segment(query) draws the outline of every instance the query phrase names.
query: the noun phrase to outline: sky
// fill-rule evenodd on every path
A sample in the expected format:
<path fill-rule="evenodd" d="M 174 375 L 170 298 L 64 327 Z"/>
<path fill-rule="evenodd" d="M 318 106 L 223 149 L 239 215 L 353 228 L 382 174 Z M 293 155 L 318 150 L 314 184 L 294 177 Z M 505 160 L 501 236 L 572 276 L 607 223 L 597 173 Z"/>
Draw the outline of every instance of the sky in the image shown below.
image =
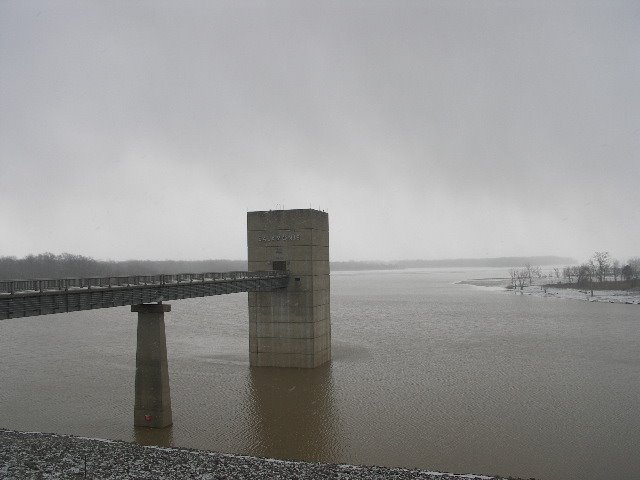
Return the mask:
<path fill-rule="evenodd" d="M 329 212 L 331 260 L 380 260 L 547 255 L 567 255 L 585 261 L 596 249 L 623 260 L 640 254 L 640 7 L 639 1 L 321 1 L 0 1 L 0 256 L 45 252 L 82 254 L 101 259 L 169 259 L 246 258 L 246 211 L 313 207 Z"/>

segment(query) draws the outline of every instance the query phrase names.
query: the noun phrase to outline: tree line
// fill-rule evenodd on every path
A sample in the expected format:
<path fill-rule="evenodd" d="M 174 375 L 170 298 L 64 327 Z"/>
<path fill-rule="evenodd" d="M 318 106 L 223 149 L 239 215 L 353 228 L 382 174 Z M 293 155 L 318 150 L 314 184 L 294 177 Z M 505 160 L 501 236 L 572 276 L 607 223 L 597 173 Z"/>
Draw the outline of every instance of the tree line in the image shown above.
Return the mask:
<path fill-rule="evenodd" d="M 565 281 L 570 284 L 574 284 L 579 287 L 593 287 L 594 282 L 601 284 L 624 282 L 627 284 L 622 287 L 630 288 L 640 286 L 640 257 L 631 257 L 625 264 L 611 257 L 610 253 L 605 251 L 599 251 L 594 253 L 589 260 L 578 265 L 566 266 L 562 268 L 558 267 L 553 268 L 553 272 L 548 275 L 544 274 L 539 266 L 528 264 L 521 268 L 514 268 L 509 270 L 512 288 L 523 288 L 527 283 L 532 286 L 534 278 L 553 277 L 561 284 Z"/>
<path fill-rule="evenodd" d="M 391 261 L 335 261 L 331 262 L 331 271 L 348 270 L 389 270 L 411 268 L 436 268 L 459 267 L 507 267 L 520 264 L 536 264 L 549 265 L 576 262 L 573 258 L 553 256 L 537 256 L 533 257 L 501 257 L 479 258 L 461 258 L 429 260 L 423 259 L 415 259 Z"/>
<path fill-rule="evenodd" d="M 35 255 L 28 255 L 23 258 L 8 256 L 0 257 L 0 280 L 60 278 L 97 277 L 138 275 L 147 275 L 233 271 L 242 271 L 247 270 L 247 262 L 242 260 L 209 260 L 187 261 L 164 260 L 160 261 L 150 260 L 104 261 L 81 255 L 63 253 L 58 255 L 48 252 Z"/>
<path fill-rule="evenodd" d="M 627 281 L 631 281 L 640 279 L 640 257 L 632 257 L 624 264 L 616 259 L 612 259 L 609 252 L 604 251 L 602 252 L 596 252 L 588 261 L 577 266 L 568 266 L 563 268 L 562 273 L 563 277 L 571 284 L 575 278 L 576 284 L 584 284 L 593 282 L 594 280 L 601 283 L 609 281 L 616 282 L 620 280 Z"/>
<path fill-rule="evenodd" d="M 218 271 L 242 271 L 247 269 L 247 262 L 243 260 L 213 260 L 179 261 L 170 260 L 158 261 L 148 260 L 104 261 L 81 255 L 66 253 L 58 255 L 49 252 L 20 258 L 9 256 L 0 257 L 0 280 L 115 276 L 213 272 Z M 458 267 L 504 267 L 519 263 L 533 264 L 538 262 L 547 265 L 575 261 L 565 257 L 500 257 L 496 258 L 472 258 L 433 260 L 405 260 L 389 262 L 375 261 L 336 261 L 330 262 L 331 271 L 348 270 L 383 270 L 411 268 Z"/>
<path fill-rule="evenodd" d="M 520 268 L 513 268 L 509 270 L 509 274 L 511 279 L 511 286 L 514 288 L 518 287 L 522 290 L 526 284 L 532 285 L 534 277 L 539 278 L 544 277 L 541 266 L 535 266 L 527 262 L 524 267 Z"/>

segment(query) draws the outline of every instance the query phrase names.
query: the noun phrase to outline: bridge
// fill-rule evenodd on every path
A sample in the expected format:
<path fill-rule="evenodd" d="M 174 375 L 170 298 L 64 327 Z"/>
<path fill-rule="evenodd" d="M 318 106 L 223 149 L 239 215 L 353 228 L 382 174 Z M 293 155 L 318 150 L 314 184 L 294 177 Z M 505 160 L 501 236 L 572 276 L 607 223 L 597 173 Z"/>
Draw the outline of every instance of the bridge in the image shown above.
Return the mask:
<path fill-rule="evenodd" d="M 171 311 L 171 305 L 163 302 L 191 298 L 248 291 L 249 329 L 249 357 L 251 366 L 314 368 L 331 360 L 331 330 L 329 297 L 329 234 L 327 213 L 310 209 L 247 212 L 248 271 L 239 272 L 120 276 L 61 279 L 43 279 L 0 281 L 0 320 L 131 305 L 131 311 L 138 313 L 134 418 L 134 426 L 162 428 L 172 424 L 164 314 Z"/>
<path fill-rule="evenodd" d="M 7 319 L 85 310 L 151 303 L 161 303 L 165 301 L 251 291 L 267 292 L 286 287 L 289 279 L 289 271 L 271 271 L 237 272 L 193 274 L 195 273 L 167 275 L 105 277 L 0 281 L 0 320 Z"/>

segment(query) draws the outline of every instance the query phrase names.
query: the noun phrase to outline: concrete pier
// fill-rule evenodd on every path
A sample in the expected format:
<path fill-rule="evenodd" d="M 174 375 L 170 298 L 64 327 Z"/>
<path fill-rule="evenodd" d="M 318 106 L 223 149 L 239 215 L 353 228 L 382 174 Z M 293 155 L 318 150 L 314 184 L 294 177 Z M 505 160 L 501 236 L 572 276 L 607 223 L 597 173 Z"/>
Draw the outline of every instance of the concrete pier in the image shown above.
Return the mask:
<path fill-rule="evenodd" d="M 163 428 L 172 424 L 172 417 L 165 332 L 164 313 L 171 311 L 171 306 L 167 304 L 141 304 L 131 306 L 131 312 L 138 312 L 135 390 L 134 425 L 156 428 Z"/>
<path fill-rule="evenodd" d="M 248 292 L 250 326 L 249 331 L 250 365 L 263 366 L 313 368 L 331 360 L 330 282 L 329 261 L 329 237 L 328 214 L 319 210 L 301 209 L 247 212 L 248 267 L 250 272 L 269 270 L 286 270 L 290 272 L 288 288 L 270 292 Z"/>

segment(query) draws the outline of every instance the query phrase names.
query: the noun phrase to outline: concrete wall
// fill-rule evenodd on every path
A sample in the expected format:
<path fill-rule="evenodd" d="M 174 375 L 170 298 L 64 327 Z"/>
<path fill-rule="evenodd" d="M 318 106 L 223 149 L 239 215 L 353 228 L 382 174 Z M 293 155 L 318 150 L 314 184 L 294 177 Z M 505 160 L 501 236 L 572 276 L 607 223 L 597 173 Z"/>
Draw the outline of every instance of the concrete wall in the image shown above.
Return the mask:
<path fill-rule="evenodd" d="M 252 292 L 248 293 L 250 329 L 249 340 L 251 366 L 268 366 L 313 368 L 331 360 L 331 348 L 329 242 L 328 213 L 316 210 L 301 209 L 248 212 L 247 217 L 248 271 L 274 270 L 274 262 L 281 262 L 291 274 L 287 289 L 270 292 Z"/>
<path fill-rule="evenodd" d="M 134 417 L 134 425 L 158 428 L 162 428 L 172 424 L 172 415 L 168 369 L 165 328 L 164 313 L 171 311 L 171 306 L 167 304 L 142 304 L 131 306 L 131 312 L 138 312 L 136 364 Z"/>

